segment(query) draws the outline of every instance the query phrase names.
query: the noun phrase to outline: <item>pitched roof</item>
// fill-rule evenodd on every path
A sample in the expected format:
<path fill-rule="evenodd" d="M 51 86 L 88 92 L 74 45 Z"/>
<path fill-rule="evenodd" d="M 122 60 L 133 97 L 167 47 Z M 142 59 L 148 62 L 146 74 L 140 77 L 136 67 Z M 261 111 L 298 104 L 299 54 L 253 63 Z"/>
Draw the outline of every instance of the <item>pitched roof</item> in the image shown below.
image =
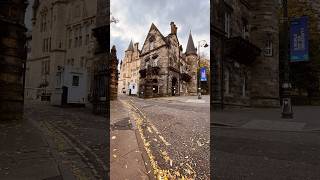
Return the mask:
<path fill-rule="evenodd" d="M 133 43 L 132 40 L 131 40 L 127 50 L 125 51 L 134 51 Z"/>
<path fill-rule="evenodd" d="M 193 39 L 191 34 L 191 30 L 189 36 L 189 37 L 186 49 L 186 53 L 185 51 L 186 55 L 194 54 L 197 54 L 197 50 L 194 45 Z"/>
<path fill-rule="evenodd" d="M 146 42 L 150 36 L 151 34 L 150 35 L 151 30 L 152 30 L 154 29 L 157 33 L 158 31 L 158 33 L 163 41 L 164 41 L 165 44 L 167 44 L 167 37 L 164 37 L 163 35 L 155 25 L 156 24 L 152 23 L 147 35 L 144 41 L 143 45 L 141 49 L 140 55 L 142 55 L 142 53 L 144 49 Z"/>

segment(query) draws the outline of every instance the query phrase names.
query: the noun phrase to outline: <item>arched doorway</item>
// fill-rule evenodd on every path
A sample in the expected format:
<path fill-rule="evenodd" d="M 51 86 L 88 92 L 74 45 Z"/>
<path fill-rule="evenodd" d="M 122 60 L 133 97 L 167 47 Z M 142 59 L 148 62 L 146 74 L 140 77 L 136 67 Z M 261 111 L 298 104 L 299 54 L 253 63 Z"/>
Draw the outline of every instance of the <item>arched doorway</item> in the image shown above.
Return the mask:
<path fill-rule="evenodd" d="M 175 96 L 176 95 L 178 90 L 177 87 L 178 82 L 176 77 L 173 77 L 172 79 L 172 83 L 171 90 L 172 96 Z"/>

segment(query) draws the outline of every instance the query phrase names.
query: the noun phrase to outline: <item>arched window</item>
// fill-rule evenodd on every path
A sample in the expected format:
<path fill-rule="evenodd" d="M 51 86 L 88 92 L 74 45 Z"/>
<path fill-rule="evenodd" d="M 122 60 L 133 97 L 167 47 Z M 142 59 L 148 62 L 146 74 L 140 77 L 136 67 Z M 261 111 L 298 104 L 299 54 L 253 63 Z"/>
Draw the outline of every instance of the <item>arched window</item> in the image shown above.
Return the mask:
<path fill-rule="evenodd" d="M 41 11 L 40 14 L 41 18 L 40 16 L 40 32 L 45 32 L 47 28 L 47 18 L 48 10 L 45 6 Z"/>

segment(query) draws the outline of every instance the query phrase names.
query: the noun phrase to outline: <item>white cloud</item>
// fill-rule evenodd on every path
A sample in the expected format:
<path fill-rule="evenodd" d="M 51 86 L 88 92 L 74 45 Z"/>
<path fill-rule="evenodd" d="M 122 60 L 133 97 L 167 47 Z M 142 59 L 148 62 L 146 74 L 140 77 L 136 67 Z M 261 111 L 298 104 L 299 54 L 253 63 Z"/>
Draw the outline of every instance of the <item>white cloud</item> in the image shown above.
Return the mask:
<path fill-rule="evenodd" d="M 209 0 L 174 0 L 176 1 L 168 0 L 113 0 L 111 3 L 111 10 L 112 16 L 116 17 L 120 21 L 116 24 L 111 24 L 111 45 L 116 44 L 119 59 L 123 58 L 125 49 L 127 48 L 131 39 L 135 42 L 139 42 L 140 49 L 144 42 L 144 41 L 152 22 L 156 25 L 165 37 L 170 31 L 170 22 L 174 21 L 178 28 L 178 38 L 185 51 L 190 29 L 191 29 L 194 40 L 195 46 L 198 46 L 198 41 L 205 39 L 210 45 L 210 4 Z M 210 48 L 201 48 L 201 52 L 205 52 L 209 58 Z"/>

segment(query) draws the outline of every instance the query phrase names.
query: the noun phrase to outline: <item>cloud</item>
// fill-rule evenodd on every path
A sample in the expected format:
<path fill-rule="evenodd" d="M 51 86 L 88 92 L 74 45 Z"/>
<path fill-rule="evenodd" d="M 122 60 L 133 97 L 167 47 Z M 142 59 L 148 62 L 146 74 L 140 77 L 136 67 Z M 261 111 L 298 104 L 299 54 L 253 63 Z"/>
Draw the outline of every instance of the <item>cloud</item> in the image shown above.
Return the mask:
<path fill-rule="evenodd" d="M 170 22 L 174 21 L 178 28 L 178 39 L 185 50 L 190 30 L 192 31 L 195 46 L 198 46 L 198 41 L 202 40 L 206 40 L 209 45 L 210 43 L 210 0 L 153 0 L 111 0 L 111 15 L 120 20 L 119 22 L 111 25 L 111 45 L 116 45 L 119 60 L 124 58 L 124 52 L 128 46 L 131 39 L 135 42 L 139 42 L 140 49 L 143 44 L 149 29 L 152 22 L 157 26 L 164 36 L 170 33 Z M 204 52 L 209 58 L 210 48 L 201 48 L 201 52 Z"/>
<path fill-rule="evenodd" d="M 32 28 L 32 21 L 31 23 L 32 15 L 32 7 L 34 0 L 28 0 L 28 5 L 26 9 L 25 17 L 25 21 L 24 21 L 26 26 L 28 30 L 31 30 Z"/>

